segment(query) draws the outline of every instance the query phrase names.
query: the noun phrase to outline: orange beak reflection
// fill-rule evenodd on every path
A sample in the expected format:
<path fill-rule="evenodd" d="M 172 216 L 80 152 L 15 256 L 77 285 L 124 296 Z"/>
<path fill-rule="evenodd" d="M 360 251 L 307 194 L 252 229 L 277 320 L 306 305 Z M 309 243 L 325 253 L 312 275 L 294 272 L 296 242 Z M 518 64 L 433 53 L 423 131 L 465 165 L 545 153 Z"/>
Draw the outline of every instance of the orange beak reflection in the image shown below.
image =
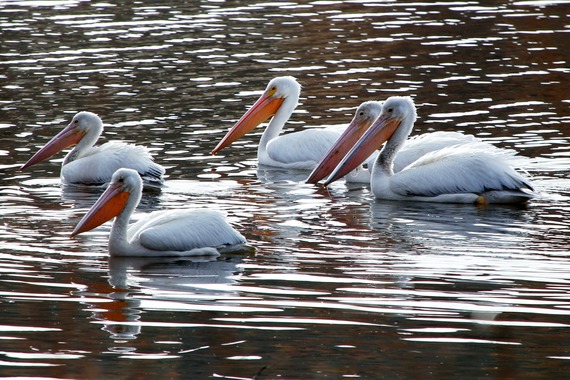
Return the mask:
<path fill-rule="evenodd" d="M 212 151 L 211 154 L 215 154 L 232 143 L 237 140 L 274 115 L 280 107 L 284 100 L 284 98 L 278 98 L 264 93 L 255 103 L 240 119 L 229 131 L 225 136 Z"/>
<path fill-rule="evenodd" d="M 78 143 L 86 133 L 76 129 L 74 124 L 69 124 L 66 128 L 59 133 L 53 138 L 19 169 L 23 170 L 30 166 L 43 161 L 49 158 L 55 154 L 70 146 Z"/>
<path fill-rule="evenodd" d="M 95 228 L 116 216 L 124 209 L 131 193 L 122 190 L 120 185 L 115 183 L 110 185 L 88 212 L 81 220 L 70 235 L 72 237 Z"/>

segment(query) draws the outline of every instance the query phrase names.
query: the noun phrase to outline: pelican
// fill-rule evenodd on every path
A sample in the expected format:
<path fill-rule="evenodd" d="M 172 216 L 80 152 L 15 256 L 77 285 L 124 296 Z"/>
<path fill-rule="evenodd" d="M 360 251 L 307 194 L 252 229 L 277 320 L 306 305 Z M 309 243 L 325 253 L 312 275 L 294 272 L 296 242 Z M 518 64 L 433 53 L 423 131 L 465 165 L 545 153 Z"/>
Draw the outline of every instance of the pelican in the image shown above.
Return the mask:
<path fill-rule="evenodd" d="M 396 174 L 393 169 L 395 157 L 402 148 L 412 129 L 416 118 L 416 108 L 411 98 L 394 96 L 388 99 L 384 104 L 381 114 L 347 154 L 326 181 L 325 186 L 342 177 L 364 161 L 375 150 L 386 142 L 373 166 L 371 176 L 371 189 L 376 198 L 391 200 L 405 200 L 431 202 L 488 204 L 489 203 L 523 203 L 536 196 L 530 183 L 510 166 L 500 150 L 493 153 L 477 144 L 466 144 L 451 146 L 425 154 Z"/>
<path fill-rule="evenodd" d="M 136 170 L 123 168 L 115 172 L 108 187 L 71 233 L 71 237 L 90 230 L 115 217 L 110 233 L 108 249 L 111 256 L 192 256 L 211 255 L 218 256 L 220 252 L 245 244 L 246 240 L 241 234 L 231 227 L 220 212 L 206 209 L 188 210 L 177 210 L 155 211 L 147 215 L 129 226 L 129 221 L 142 196 L 142 181 Z"/>
<path fill-rule="evenodd" d="M 251 108 L 245 113 L 211 152 L 215 154 L 249 132 L 272 116 L 272 118 L 262 135 L 258 147 L 257 157 L 260 165 L 290 169 L 312 170 L 339 137 L 342 131 L 335 128 L 315 128 L 283 135 L 279 135 L 298 103 L 301 87 L 294 77 L 288 76 L 274 78 L 269 83 L 264 92 Z M 372 123 L 375 117 L 362 117 L 357 120 L 356 115 L 351 124 L 355 124 L 353 128 L 362 128 L 362 125 L 367 123 L 366 128 Z"/>
<path fill-rule="evenodd" d="M 412 137 L 406 141 L 402 148 L 395 157 L 393 169 L 396 174 L 425 154 L 451 146 L 463 144 L 470 144 L 472 148 L 477 144 L 477 149 L 486 150 L 495 155 L 500 150 L 506 154 L 513 155 L 517 152 L 498 148 L 471 135 L 467 135 L 459 132 L 436 131 Z M 349 126 L 325 155 L 309 176 L 305 182 L 315 184 L 329 175 L 333 171 L 371 124 L 371 123 L 357 128 Z M 370 172 L 379 152 L 375 150 L 366 161 L 367 169 L 360 167 L 354 170 L 345 176 L 347 182 L 365 183 L 370 184 Z M 370 102 L 362 103 L 356 114 L 367 112 L 370 116 L 375 118 L 380 114 L 382 107 L 382 102 Z M 516 161 L 513 157 L 510 161 Z M 362 108 L 365 105 L 368 109 Z"/>
<path fill-rule="evenodd" d="M 121 167 L 125 167 L 135 169 L 149 186 L 158 186 L 162 184 L 165 171 L 163 167 L 154 162 L 152 157 L 146 148 L 142 146 L 117 142 L 109 142 L 97 147 L 93 147 L 103 130 L 103 124 L 101 118 L 94 113 L 82 111 L 76 114 L 68 126 L 53 138 L 20 168 L 21 170 L 45 160 L 69 146 L 76 145 L 64 158 L 61 173 L 62 182 L 68 184 L 101 185 L 109 182 L 114 172 Z"/>

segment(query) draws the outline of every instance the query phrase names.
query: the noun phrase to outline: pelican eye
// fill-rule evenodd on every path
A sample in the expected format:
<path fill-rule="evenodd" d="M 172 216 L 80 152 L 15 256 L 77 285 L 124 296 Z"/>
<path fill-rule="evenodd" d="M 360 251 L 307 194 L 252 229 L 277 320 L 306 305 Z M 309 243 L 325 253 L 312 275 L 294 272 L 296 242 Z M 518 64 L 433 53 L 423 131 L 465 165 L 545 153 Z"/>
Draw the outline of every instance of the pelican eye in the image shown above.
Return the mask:
<path fill-rule="evenodd" d="M 362 111 L 358 114 L 361 116 L 364 116 L 364 111 Z"/>
<path fill-rule="evenodd" d="M 393 111 L 393 108 L 389 108 L 388 111 L 390 113 L 394 112 Z"/>

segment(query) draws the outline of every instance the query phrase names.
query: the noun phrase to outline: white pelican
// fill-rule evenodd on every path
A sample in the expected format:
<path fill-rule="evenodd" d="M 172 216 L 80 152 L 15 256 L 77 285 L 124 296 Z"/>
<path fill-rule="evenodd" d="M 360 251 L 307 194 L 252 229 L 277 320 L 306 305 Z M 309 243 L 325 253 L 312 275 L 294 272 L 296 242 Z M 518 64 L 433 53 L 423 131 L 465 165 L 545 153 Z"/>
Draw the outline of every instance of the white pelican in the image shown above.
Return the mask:
<path fill-rule="evenodd" d="M 393 169 L 394 159 L 404 144 L 412 129 L 416 118 L 416 108 L 410 97 L 391 97 L 383 105 L 382 113 L 351 150 L 325 182 L 325 186 L 342 177 L 364 161 L 373 151 L 386 142 L 372 168 L 371 187 L 376 198 L 392 200 L 406 200 L 430 202 L 463 203 L 485 204 L 490 203 L 523 203 L 534 197 L 533 189 L 530 183 L 510 166 L 498 149 L 494 154 L 476 144 L 465 144 L 452 146 L 426 154 L 396 174 Z"/>
<path fill-rule="evenodd" d="M 155 162 L 146 148 L 142 146 L 117 142 L 109 142 L 97 147 L 93 147 L 103 130 L 103 123 L 99 116 L 93 113 L 84 111 L 77 113 L 67 127 L 53 138 L 19 169 L 23 170 L 30 166 L 45 160 L 64 149 L 72 145 L 76 145 L 64 158 L 61 173 L 62 182 L 68 184 L 101 185 L 109 182 L 114 172 L 118 169 L 124 167 L 136 169 L 144 180 L 146 185 L 157 186 L 161 185 L 163 181 L 164 168 Z"/>
<path fill-rule="evenodd" d="M 472 135 L 468 135 L 458 132 L 437 131 L 414 136 L 407 140 L 394 159 L 393 169 L 396 174 L 425 154 L 448 147 L 461 144 L 477 145 L 477 149 L 486 150 L 497 155 L 501 150 L 505 155 L 509 154 L 514 156 L 517 152 L 498 148 L 491 144 L 478 139 Z M 371 124 L 371 123 L 356 128 L 349 126 L 325 155 L 306 180 L 307 183 L 316 183 L 329 175 L 334 170 Z M 380 152 L 376 151 L 366 160 L 367 168 L 359 167 L 345 176 L 346 182 L 370 183 L 370 171 Z M 375 119 L 380 113 L 382 108 L 382 102 L 369 101 L 362 104 L 356 112 L 361 115 L 366 113 Z M 515 161 L 514 157 L 510 160 Z"/>
<path fill-rule="evenodd" d="M 261 137 L 258 147 L 258 163 L 262 165 L 290 169 L 297 169 L 312 170 L 339 137 L 342 131 L 335 128 L 314 128 L 278 136 L 297 105 L 301 87 L 294 77 L 288 76 L 274 78 L 269 83 L 264 92 L 251 108 L 244 114 L 212 151 L 214 155 L 271 117 L 273 117 Z M 350 122 L 356 124 L 367 123 L 366 128 L 372 123 L 374 117 L 367 119 L 363 118 Z"/>
<path fill-rule="evenodd" d="M 109 252 L 111 256 L 182 256 L 219 255 L 220 250 L 224 251 L 246 243 L 245 238 L 228 224 L 221 212 L 206 209 L 188 210 L 176 210 L 156 211 L 149 214 L 129 226 L 129 221 L 142 196 L 142 180 L 135 170 L 122 168 L 115 172 L 108 187 L 71 233 L 71 237 L 94 228 L 115 217 L 109 237 Z"/>

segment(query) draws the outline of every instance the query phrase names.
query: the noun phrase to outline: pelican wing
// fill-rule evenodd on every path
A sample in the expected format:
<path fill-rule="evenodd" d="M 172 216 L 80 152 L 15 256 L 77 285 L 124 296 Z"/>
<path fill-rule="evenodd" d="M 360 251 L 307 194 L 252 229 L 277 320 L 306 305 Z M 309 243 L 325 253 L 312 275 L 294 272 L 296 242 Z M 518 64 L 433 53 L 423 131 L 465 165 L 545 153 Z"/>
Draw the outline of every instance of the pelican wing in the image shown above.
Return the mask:
<path fill-rule="evenodd" d="M 518 155 L 517 151 L 510 149 L 500 148 L 488 142 L 479 139 L 472 135 L 467 135 L 457 132 L 436 131 L 436 132 L 427 133 L 410 138 L 396 157 L 394 164 L 394 172 L 399 172 L 407 166 L 416 161 L 426 154 L 449 147 L 466 144 L 469 150 L 485 151 L 493 155 L 499 155 L 512 166 L 517 167 L 523 167 L 528 165 L 528 158 Z"/>
<path fill-rule="evenodd" d="M 471 193 L 481 193 L 496 190 L 505 190 L 520 191 L 526 189 L 533 190 L 529 182 L 508 165 L 504 158 L 505 153 L 498 152 L 493 154 L 483 148 L 479 149 L 473 145 L 468 144 L 450 147 L 426 154 L 418 160 L 393 176 L 390 185 L 393 192 L 405 196 L 425 196 L 429 197 L 444 194 Z"/>
<path fill-rule="evenodd" d="M 245 243 L 245 239 L 241 234 L 231 227 L 220 212 L 205 209 L 203 210 L 172 210 L 153 212 L 129 227 L 128 240 L 132 242 L 138 240 L 141 245 L 148 249 L 159 251 L 187 251 L 198 248 L 211 247 L 219 247 L 225 245 L 233 245 Z"/>
<path fill-rule="evenodd" d="M 93 184 L 101 184 L 109 181 L 113 173 L 120 168 L 130 168 L 136 170 L 143 177 L 148 177 L 161 179 L 165 171 L 160 165 L 156 164 L 146 147 L 138 145 L 129 144 L 121 142 L 109 142 L 98 147 L 94 147 L 90 149 L 85 153 L 63 166 L 62 171 L 63 178 L 70 182 L 76 183 Z"/>
<path fill-rule="evenodd" d="M 428 153 L 451 146 L 461 144 L 478 144 L 482 148 L 486 148 L 492 151 L 498 149 L 493 145 L 479 140 L 472 135 L 467 135 L 457 132 L 436 131 L 415 136 L 406 141 L 403 147 L 398 153 L 394 161 L 393 171 L 397 173 L 423 156 Z M 360 168 L 353 171 L 346 176 L 347 182 L 370 183 L 370 171 L 380 151 L 376 151 L 367 159 L 363 165 L 367 170 Z"/>
<path fill-rule="evenodd" d="M 314 168 L 340 136 L 342 132 L 330 128 L 324 129 L 309 129 L 298 132 L 286 134 L 273 139 L 267 144 L 267 151 L 270 158 L 275 161 L 286 164 L 295 163 L 295 167 L 302 169 L 310 169 Z"/>
<path fill-rule="evenodd" d="M 490 144 L 481 142 L 472 135 L 467 135 L 457 132 L 435 131 L 437 132 L 426 133 L 412 137 L 406 141 L 403 147 L 398 154 L 394 162 L 394 171 L 398 172 L 421 157 L 430 152 L 442 149 L 451 146 L 461 144 L 478 142 L 482 144 L 486 144 L 490 149 L 496 148 Z"/>

